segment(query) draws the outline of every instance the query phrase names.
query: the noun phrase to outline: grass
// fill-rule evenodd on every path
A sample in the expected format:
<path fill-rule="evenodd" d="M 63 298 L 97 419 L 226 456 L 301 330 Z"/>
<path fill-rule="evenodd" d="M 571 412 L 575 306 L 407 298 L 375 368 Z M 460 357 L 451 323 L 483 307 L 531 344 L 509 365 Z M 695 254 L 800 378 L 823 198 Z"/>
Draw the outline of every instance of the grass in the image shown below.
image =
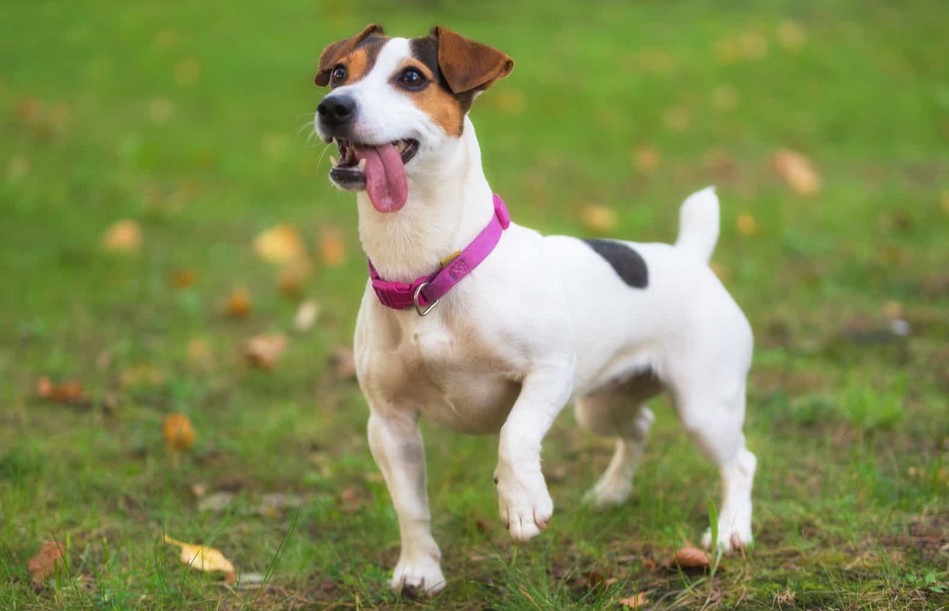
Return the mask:
<path fill-rule="evenodd" d="M 31 608 L 616 608 L 619 599 L 643 592 L 656 608 L 943 608 L 949 605 L 949 418 L 949 271 L 949 63 L 942 25 L 946 11 L 936 2 L 706 3 L 487 3 L 267 3 L 109 4 L 23 2 L 4 7 L 0 32 L 0 608 Z M 333 348 L 349 343 L 365 269 L 356 240 L 354 202 L 326 185 L 327 162 L 305 126 L 321 94 L 310 82 L 321 47 L 376 19 L 397 34 L 422 34 L 436 21 L 505 49 L 519 62 L 512 76 L 478 100 L 473 111 L 489 177 L 520 222 L 548 232 L 582 233 L 585 206 L 602 205 L 616 212 L 615 236 L 673 240 L 678 203 L 691 191 L 714 182 L 723 202 L 723 233 L 713 262 L 756 329 L 757 347 L 750 388 L 747 436 L 757 457 L 755 544 L 744 556 L 724 556 L 713 576 L 664 570 L 661 562 L 703 530 L 718 478 L 680 431 L 666 399 L 652 405 L 659 418 L 632 499 L 622 507 L 598 513 L 580 506 L 580 496 L 609 460 L 610 443 L 577 430 L 565 412 L 545 443 L 545 468 L 557 509 L 550 529 L 535 542 L 515 548 L 498 523 L 492 483 L 496 438 L 469 438 L 425 426 L 435 533 L 442 546 L 449 589 L 433 602 L 396 597 L 385 585 L 399 550 L 395 516 L 364 441 L 366 407 L 353 381 L 333 374 Z M 253 238 L 278 222 L 299 227 L 310 250 L 319 252 L 321 235 L 338 230 L 347 258 L 336 268 L 321 262 L 292 299 L 276 290 L 278 270 L 254 256 Z M 287 351 L 271 373 L 246 367 L 238 353 L 247 337 L 265 331 L 289 331 L 300 298 L 317 299 L 322 315 L 312 331 L 290 335 Z M 268 576 L 265 588 L 240 589 L 185 567 L 161 533 L 219 548 L 244 572 Z M 771 156 L 784 147 L 806 154 L 822 175 L 822 191 L 812 198 L 796 194 L 773 172 Z M 189 415 L 199 435 L 196 447 L 173 466 L 160 435 L 163 418 L 175 410 Z M 44 540 L 63 542 L 69 563 L 35 593 L 26 564 Z M 135 256 L 104 252 L 101 235 L 118 218 L 137 221 L 144 241 Z M 90 406 L 43 402 L 34 388 L 43 376 L 82 381 Z M 229 294 L 246 288 L 253 310 L 241 320 L 224 314 Z M 194 486 L 235 495 L 218 510 L 200 510 Z M 892 333 L 892 318 L 909 322 L 909 335 Z M 193 286 L 175 287 L 175 273 L 194 276 Z M 207 347 L 209 358 L 194 359 L 194 345 Z"/>

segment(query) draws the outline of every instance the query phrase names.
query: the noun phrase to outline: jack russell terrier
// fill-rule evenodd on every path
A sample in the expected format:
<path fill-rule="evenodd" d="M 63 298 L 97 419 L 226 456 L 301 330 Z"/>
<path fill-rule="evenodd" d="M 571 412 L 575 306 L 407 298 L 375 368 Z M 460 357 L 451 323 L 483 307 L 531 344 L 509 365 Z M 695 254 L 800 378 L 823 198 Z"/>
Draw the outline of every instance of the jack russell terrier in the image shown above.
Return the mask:
<path fill-rule="evenodd" d="M 723 498 L 718 514 L 718 546 L 725 551 L 750 543 L 755 456 L 746 448 L 743 432 L 746 379 L 752 357 L 753 335 L 744 314 L 708 266 L 719 233 L 718 201 L 711 187 L 690 196 L 681 207 L 679 237 L 674 245 L 547 236 L 512 222 L 503 201 L 492 192 L 482 169 L 479 145 L 468 112 L 475 98 L 514 67 L 508 55 L 438 26 L 422 38 L 391 38 L 374 23 L 353 37 L 327 45 L 320 58 L 315 84 L 332 88 L 318 106 L 314 125 L 322 140 L 338 144 L 339 157 L 328 174 L 338 188 L 356 192 L 360 241 L 369 259 L 369 278 L 358 314 L 354 349 L 358 380 L 369 404 L 368 440 L 397 512 L 402 548 L 390 585 L 434 594 L 445 586 L 438 547 L 431 533 L 423 444 L 418 425 L 421 416 L 467 434 L 500 434 L 495 478 L 501 520 L 515 541 L 527 541 L 545 530 L 554 508 L 541 469 L 541 443 L 557 415 L 571 401 L 578 421 L 594 433 L 616 438 L 616 449 L 608 468 L 587 496 L 594 504 L 619 504 L 628 497 L 654 416 L 643 401 L 669 389 L 682 425 L 720 472 Z M 702 544 L 713 544 L 707 531 Z"/>

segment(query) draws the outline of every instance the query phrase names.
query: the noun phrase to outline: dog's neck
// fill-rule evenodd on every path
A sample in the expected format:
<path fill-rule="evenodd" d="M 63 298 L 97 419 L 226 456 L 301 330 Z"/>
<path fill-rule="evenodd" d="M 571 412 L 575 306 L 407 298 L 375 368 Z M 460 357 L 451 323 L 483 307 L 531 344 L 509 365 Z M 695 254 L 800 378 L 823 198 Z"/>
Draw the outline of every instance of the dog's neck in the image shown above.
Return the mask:
<path fill-rule="evenodd" d="M 482 169 L 479 145 L 471 121 L 466 117 L 462 136 L 425 171 L 423 176 L 409 177 L 408 199 L 400 211 L 384 214 L 375 210 L 364 191 L 358 193 L 359 233 L 363 248 L 381 277 L 387 280 L 408 282 L 438 270 L 439 262 L 467 246 L 490 221 L 493 210 L 493 195 Z"/>

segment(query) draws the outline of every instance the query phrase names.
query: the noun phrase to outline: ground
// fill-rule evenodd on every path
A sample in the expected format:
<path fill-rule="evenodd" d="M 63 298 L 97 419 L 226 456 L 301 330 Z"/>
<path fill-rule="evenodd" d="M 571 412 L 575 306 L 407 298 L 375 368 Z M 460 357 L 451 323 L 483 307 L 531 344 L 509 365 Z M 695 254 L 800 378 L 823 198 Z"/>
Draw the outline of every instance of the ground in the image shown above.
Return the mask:
<path fill-rule="evenodd" d="M 866 2 L 651 3 L 499 2 L 307 3 L 101 3 L 14 2 L 0 25 L 0 608 L 33 608 L 613 608 L 641 592 L 649 608 L 943 608 L 949 605 L 949 239 L 949 51 L 944 40 L 945 7 L 934 1 Z M 548 531 L 527 546 L 513 546 L 498 520 L 492 481 L 497 438 L 470 438 L 426 427 L 435 533 L 442 545 L 448 589 L 433 602 L 392 594 L 385 583 L 399 551 L 395 516 L 365 443 L 366 407 L 345 363 L 365 269 L 356 237 L 354 199 L 328 187 L 326 152 L 308 125 L 321 92 L 311 83 L 320 49 L 376 20 L 396 34 L 422 35 L 436 22 L 502 48 L 518 62 L 512 76 L 478 99 L 473 110 L 488 176 L 519 222 L 550 232 L 672 241 L 679 203 L 690 191 L 716 183 L 723 207 L 723 231 L 712 265 L 747 313 L 757 334 L 746 427 L 750 448 L 759 456 L 753 546 L 705 571 L 687 573 L 663 565 L 677 549 L 699 538 L 717 494 L 717 476 L 680 431 L 667 399 L 652 403 L 658 421 L 630 502 L 598 513 L 579 500 L 607 463 L 612 445 L 577 430 L 566 411 L 545 442 L 544 466 L 557 509 Z M 236 585 L 186 566 L 164 535 L 221 549 L 245 578 Z M 242 352 L 247 338 L 265 332 L 285 333 L 286 349 L 269 370 L 252 366 Z M 35 587 L 27 563 L 47 540 L 64 548 L 67 564 Z M 177 411 L 189 417 L 198 438 L 192 448 L 170 453 L 162 436 L 164 418 Z M 320 305 L 315 326 L 295 331 L 293 318 L 307 299 Z M 262 257 L 254 239 L 280 223 L 290 227 L 273 248 Z M 297 253 L 289 269 L 266 260 Z"/>

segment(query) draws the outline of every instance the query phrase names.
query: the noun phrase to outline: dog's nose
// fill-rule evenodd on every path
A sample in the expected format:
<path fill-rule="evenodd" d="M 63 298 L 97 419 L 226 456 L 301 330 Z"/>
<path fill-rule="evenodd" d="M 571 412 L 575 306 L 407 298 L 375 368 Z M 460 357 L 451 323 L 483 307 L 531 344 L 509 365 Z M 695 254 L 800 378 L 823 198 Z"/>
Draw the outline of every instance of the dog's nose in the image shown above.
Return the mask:
<path fill-rule="evenodd" d="M 318 106 L 317 110 L 321 121 L 328 126 L 335 127 L 340 126 L 350 121 L 354 118 L 356 109 L 356 102 L 352 97 L 343 95 L 337 95 L 325 98 Z"/>

